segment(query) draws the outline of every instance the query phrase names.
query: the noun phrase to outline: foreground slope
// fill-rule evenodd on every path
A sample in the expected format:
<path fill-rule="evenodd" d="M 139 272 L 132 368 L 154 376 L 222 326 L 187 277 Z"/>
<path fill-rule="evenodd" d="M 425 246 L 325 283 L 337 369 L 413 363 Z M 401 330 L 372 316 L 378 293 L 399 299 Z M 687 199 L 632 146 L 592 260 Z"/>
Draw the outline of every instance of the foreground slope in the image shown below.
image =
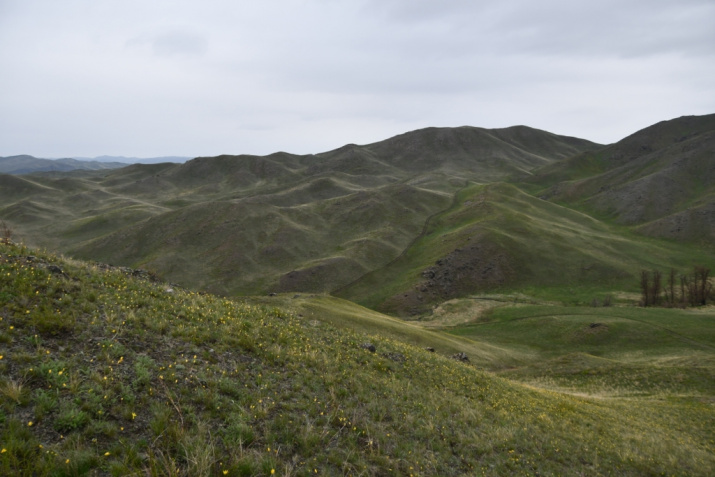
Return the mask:
<path fill-rule="evenodd" d="M 0 385 L 0 469 L 4 475 L 77 475 L 97 470 L 100 474 L 197 475 L 493 475 L 710 475 L 714 472 L 712 403 L 696 402 L 593 400 L 519 386 L 472 367 L 400 342 L 334 328 L 329 323 L 246 301 L 238 302 L 172 289 L 166 285 L 128 276 L 129 271 L 66 261 L 9 244 L 0 245 L 0 367 L 3 376 Z M 377 347 L 374 353 L 361 346 L 368 340 Z"/>

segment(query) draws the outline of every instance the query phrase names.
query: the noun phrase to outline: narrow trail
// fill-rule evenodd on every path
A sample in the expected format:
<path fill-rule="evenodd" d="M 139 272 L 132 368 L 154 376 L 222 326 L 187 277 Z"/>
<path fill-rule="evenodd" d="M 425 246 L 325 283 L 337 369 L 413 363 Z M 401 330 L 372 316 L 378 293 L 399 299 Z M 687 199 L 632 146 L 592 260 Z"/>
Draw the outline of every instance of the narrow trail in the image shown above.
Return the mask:
<path fill-rule="evenodd" d="M 454 192 L 451 203 L 444 209 L 436 212 L 427 217 L 423 225 L 420 233 L 414 237 L 402 251 L 394 258 L 384 265 L 376 269 L 367 272 L 347 284 L 340 287 L 330 292 L 331 296 L 338 296 L 341 292 L 367 277 L 383 270 L 390 266 L 399 260 L 422 238 L 426 235 L 429 225 L 434 218 L 451 210 L 457 205 L 460 192 L 464 190 L 470 185 L 471 181 L 465 181 L 465 184 Z"/>

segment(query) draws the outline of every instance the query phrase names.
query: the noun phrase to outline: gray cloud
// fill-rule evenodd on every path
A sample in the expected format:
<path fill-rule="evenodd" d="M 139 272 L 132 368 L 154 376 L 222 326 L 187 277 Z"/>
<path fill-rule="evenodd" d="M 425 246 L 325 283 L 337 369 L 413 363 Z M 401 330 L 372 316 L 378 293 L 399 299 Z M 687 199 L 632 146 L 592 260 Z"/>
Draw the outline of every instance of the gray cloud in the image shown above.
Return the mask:
<path fill-rule="evenodd" d="M 59 2 L 36 0 L 0 0 L 0 63 L 0 155 L 26 153 L 49 157 L 69 155 L 206 155 L 222 153 L 319 152 L 350 142 L 368 143 L 418 127 L 472 125 L 498 128 L 519 123 L 602 142 L 612 142 L 654 122 L 685 114 L 706 114 L 715 111 L 715 60 L 714 2 L 710 0 L 605 0 L 601 2 L 540 1 L 388 0 L 235 2 L 227 0 L 196 1 L 70 0 Z"/>
<path fill-rule="evenodd" d="M 204 36 L 187 30 L 177 28 L 172 30 L 161 33 L 150 35 L 145 35 L 133 38 L 126 42 L 127 48 L 132 48 L 150 46 L 154 55 L 161 57 L 184 56 L 203 56 L 207 50 L 208 41 Z"/>

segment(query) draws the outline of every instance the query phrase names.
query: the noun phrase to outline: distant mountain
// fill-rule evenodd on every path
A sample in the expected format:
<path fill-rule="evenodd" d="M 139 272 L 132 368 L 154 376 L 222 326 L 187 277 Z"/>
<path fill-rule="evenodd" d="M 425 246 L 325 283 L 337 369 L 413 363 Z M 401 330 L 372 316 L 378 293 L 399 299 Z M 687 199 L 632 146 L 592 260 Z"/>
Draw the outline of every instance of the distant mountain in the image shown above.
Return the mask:
<path fill-rule="evenodd" d="M 76 170 L 93 170 L 114 169 L 124 167 L 128 165 L 127 163 L 117 162 L 108 162 L 77 160 L 72 158 L 58 159 L 55 160 L 38 158 L 28 155 L 16 155 L 18 156 L 0 157 L 0 173 L 11 174 L 15 175 L 49 171 L 60 172 Z"/>
<path fill-rule="evenodd" d="M 192 158 L 191 157 L 177 156 L 164 156 L 147 158 L 143 158 L 119 156 L 113 156 L 103 155 L 96 157 L 74 157 L 74 159 L 85 161 L 110 162 L 118 162 L 128 164 L 152 164 L 169 162 L 174 163 L 182 163 Z"/>

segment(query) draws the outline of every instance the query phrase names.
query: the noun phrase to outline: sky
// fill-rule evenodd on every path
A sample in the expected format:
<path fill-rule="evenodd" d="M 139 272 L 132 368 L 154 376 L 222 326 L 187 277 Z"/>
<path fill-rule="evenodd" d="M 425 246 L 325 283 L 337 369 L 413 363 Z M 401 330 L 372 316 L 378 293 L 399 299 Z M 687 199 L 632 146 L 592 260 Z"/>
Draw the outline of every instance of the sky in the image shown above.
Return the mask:
<path fill-rule="evenodd" d="M 0 156 L 24 154 L 47 158 L 111 155 L 135 157 L 176 156 L 212 156 L 221 154 L 320 153 L 349 143 L 367 144 L 426 126 L 501 128 L 519 124 L 605 144 L 612 143 L 656 122 L 682 116 L 715 113 L 715 0 L 440 0 L 148 0 L 0 0 Z"/>

